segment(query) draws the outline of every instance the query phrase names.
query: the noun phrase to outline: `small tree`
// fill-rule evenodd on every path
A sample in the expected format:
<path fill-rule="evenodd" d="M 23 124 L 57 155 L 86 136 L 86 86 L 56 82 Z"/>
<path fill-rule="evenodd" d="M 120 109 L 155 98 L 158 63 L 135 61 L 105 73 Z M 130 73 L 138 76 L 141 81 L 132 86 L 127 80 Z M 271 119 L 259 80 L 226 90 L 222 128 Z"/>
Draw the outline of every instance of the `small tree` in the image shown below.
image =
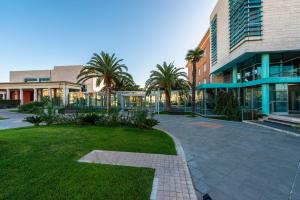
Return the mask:
<path fill-rule="evenodd" d="M 215 103 L 214 112 L 219 115 L 224 115 L 227 119 L 228 120 L 240 120 L 240 108 L 236 96 L 233 91 L 226 92 L 222 90 L 218 93 L 217 98 Z"/>

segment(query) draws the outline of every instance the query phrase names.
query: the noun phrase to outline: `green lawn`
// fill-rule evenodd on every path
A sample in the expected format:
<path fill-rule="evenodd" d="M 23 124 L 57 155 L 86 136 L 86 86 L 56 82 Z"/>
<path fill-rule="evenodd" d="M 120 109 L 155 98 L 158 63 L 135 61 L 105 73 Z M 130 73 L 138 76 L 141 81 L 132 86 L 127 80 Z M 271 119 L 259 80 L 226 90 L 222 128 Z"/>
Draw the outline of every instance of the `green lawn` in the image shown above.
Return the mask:
<path fill-rule="evenodd" d="M 101 150 L 110 150 L 167 154 L 177 154 L 172 140 L 168 135 L 156 130 L 144 130 L 129 128 L 116 128 L 89 126 L 51 126 L 49 127 L 41 127 L 25 128 L 4 130 L 0 131 L 0 199 L 106 199 L 149 199 L 151 191 L 154 174 L 154 169 L 125 167 L 84 163 L 77 162 L 78 159 L 89 152 L 96 149 Z"/>
<path fill-rule="evenodd" d="M 3 120 L 8 119 L 8 118 L 1 115 L 0 116 L 0 120 Z"/>

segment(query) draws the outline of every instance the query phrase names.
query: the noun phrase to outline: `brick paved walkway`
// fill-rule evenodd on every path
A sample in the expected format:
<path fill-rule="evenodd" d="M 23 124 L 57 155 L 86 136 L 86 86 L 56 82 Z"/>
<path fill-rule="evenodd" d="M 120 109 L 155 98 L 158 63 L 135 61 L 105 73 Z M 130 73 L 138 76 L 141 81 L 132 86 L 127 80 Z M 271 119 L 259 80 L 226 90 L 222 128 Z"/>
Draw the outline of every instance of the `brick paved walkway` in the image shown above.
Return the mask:
<path fill-rule="evenodd" d="M 155 175 L 151 197 L 151 199 L 164 200 L 186 200 L 191 199 L 196 200 L 196 197 L 190 174 L 187 167 L 184 156 L 183 157 L 179 151 L 179 156 L 165 155 L 156 154 L 138 153 L 121 152 L 111 151 L 105 151 L 95 150 L 86 155 L 79 160 L 81 162 L 97 163 L 101 164 L 120 165 L 125 166 L 140 167 L 151 168 L 155 169 Z"/>

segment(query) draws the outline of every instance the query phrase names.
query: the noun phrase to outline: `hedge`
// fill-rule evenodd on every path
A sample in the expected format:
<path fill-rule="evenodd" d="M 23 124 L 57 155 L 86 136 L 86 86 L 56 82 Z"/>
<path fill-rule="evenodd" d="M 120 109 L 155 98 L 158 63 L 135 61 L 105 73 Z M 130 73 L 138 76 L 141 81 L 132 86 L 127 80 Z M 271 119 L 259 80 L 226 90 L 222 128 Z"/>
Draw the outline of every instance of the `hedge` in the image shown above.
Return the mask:
<path fill-rule="evenodd" d="M 13 108 L 15 108 L 19 106 L 20 104 L 20 100 L 0 100 L 0 109 Z"/>

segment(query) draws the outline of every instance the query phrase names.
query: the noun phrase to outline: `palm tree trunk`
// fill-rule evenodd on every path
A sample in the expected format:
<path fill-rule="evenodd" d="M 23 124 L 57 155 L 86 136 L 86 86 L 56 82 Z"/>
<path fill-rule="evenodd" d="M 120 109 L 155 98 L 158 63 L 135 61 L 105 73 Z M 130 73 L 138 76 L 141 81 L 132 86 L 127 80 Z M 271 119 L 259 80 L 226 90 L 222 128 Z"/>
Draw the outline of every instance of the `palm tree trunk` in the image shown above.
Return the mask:
<path fill-rule="evenodd" d="M 192 114 L 194 115 L 196 112 L 196 105 L 195 101 L 196 102 L 195 98 L 196 88 L 196 63 L 194 60 L 193 64 L 192 75 Z"/>
<path fill-rule="evenodd" d="M 171 112 L 171 102 L 170 97 L 171 99 L 170 94 L 170 93 L 168 89 L 165 89 L 165 93 L 166 103 L 166 108 L 167 112 Z"/>

